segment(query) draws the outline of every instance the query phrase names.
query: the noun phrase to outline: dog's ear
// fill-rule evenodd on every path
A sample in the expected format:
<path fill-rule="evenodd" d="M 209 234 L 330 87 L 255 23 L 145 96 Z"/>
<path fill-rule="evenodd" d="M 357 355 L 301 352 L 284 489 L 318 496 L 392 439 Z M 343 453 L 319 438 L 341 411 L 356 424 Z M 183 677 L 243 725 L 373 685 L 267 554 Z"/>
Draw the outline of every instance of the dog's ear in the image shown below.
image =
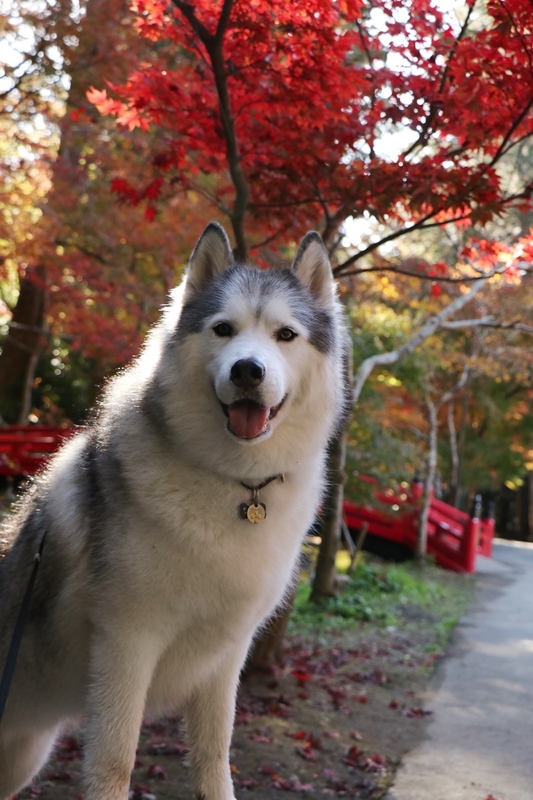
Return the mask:
<path fill-rule="evenodd" d="M 222 273 L 233 263 L 233 257 L 229 240 L 222 226 L 215 222 L 211 222 L 204 231 L 195 246 L 190 258 L 186 273 L 186 294 L 194 293 L 203 289 L 213 278 Z"/>
<path fill-rule="evenodd" d="M 311 231 L 305 235 L 300 244 L 292 269 L 301 282 L 321 304 L 330 307 L 334 306 L 335 286 L 329 258 L 321 237 L 317 232 Z"/>

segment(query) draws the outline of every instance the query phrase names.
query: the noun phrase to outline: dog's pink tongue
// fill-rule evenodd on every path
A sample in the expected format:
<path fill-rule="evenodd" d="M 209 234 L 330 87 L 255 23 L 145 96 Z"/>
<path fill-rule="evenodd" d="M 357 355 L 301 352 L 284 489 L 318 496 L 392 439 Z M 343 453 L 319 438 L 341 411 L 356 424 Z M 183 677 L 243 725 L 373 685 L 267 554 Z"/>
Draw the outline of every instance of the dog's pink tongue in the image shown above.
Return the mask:
<path fill-rule="evenodd" d="M 259 435 L 264 429 L 268 420 L 269 409 L 249 400 L 240 400 L 228 406 L 229 422 L 229 428 L 232 433 L 239 438 L 252 439 Z"/>

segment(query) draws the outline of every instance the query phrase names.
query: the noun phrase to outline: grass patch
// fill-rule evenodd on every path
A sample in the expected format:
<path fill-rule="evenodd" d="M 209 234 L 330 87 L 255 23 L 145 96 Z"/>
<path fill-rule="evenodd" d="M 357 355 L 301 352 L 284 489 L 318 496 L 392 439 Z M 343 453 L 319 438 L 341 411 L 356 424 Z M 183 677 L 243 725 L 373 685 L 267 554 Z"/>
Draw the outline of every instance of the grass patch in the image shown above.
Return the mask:
<path fill-rule="evenodd" d="M 400 628 L 424 625 L 434 629 L 435 649 L 442 647 L 448 640 L 451 631 L 471 600 L 474 584 L 473 576 L 446 571 L 432 564 L 421 566 L 412 562 L 397 564 L 382 561 L 364 554 L 360 559 L 338 594 L 318 604 L 310 602 L 309 576 L 304 576 L 301 581 L 290 622 L 290 632 L 299 635 L 311 633 L 320 634 L 332 629 L 341 632 L 351 628 L 356 623 L 383 628 L 391 627 Z M 342 570 L 345 559 L 341 553 L 338 567 Z"/>

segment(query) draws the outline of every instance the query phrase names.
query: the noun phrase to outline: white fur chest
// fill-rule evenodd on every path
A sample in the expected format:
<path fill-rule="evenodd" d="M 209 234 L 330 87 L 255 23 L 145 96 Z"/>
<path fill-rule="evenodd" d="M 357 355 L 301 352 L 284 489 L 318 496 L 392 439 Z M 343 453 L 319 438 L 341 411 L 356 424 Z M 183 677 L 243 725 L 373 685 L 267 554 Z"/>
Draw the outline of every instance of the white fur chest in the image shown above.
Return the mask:
<path fill-rule="evenodd" d="M 242 661 L 253 632 L 281 601 L 299 553 L 301 541 L 313 518 L 317 493 L 311 470 L 306 470 L 306 479 L 287 478 L 284 484 L 277 482 L 258 493 L 267 508 L 267 517 L 261 524 L 254 524 L 239 518 L 238 503 L 249 500 L 250 492 L 238 484 L 228 486 L 226 481 L 212 484 L 205 493 L 181 491 L 175 493 L 174 509 L 167 509 L 170 519 L 154 521 L 152 537 L 144 537 L 136 561 L 144 567 L 127 579 L 132 595 L 127 602 L 129 613 L 135 613 L 138 624 L 143 619 L 162 644 L 163 652 L 149 696 L 149 710 L 160 711 L 179 706 L 182 698 L 207 670 L 216 669 L 221 660 L 236 652 Z"/>
<path fill-rule="evenodd" d="M 255 614 L 265 615 L 278 602 L 288 579 L 302 538 L 312 521 L 316 510 L 318 476 L 316 466 L 296 478 L 289 475 L 283 484 L 278 479 L 258 492 L 258 500 L 266 506 L 266 518 L 260 524 L 253 524 L 239 515 L 239 504 L 251 502 L 252 493 L 237 482 L 213 478 L 207 483 L 192 474 L 176 483 L 174 490 L 159 498 L 146 498 L 151 518 L 149 526 L 143 518 L 137 524 L 134 514 L 130 522 L 132 526 L 131 547 L 141 549 L 135 561 L 143 569 L 131 577 L 133 583 L 153 582 L 153 591 L 164 594 L 170 607 L 189 600 L 196 606 L 191 616 L 197 616 L 203 605 L 203 598 L 210 598 L 208 613 L 232 601 L 256 607 Z"/>

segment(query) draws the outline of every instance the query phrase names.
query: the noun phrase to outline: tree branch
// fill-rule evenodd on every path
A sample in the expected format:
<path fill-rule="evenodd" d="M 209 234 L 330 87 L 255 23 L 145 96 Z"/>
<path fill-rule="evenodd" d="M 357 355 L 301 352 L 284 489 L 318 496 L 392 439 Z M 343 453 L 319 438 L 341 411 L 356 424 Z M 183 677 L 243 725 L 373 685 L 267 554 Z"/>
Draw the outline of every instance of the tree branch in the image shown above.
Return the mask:
<path fill-rule="evenodd" d="M 345 273 L 345 269 L 350 266 L 363 257 L 374 251 L 384 244 L 395 240 L 414 231 L 438 227 L 469 218 L 470 214 L 457 216 L 440 222 L 427 223 L 431 219 L 441 212 L 437 209 L 430 212 L 416 222 L 409 226 L 405 226 L 392 232 L 377 242 L 371 244 L 358 252 L 336 267 L 333 271 L 336 277 L 341 277 L 347 274 L 354 274 L 352 273 Z"/>
<path fill-rule="evenodd" d="M 450 51 L 449 55 L 441 75 L 440 81 L 436 96 L 441 95 L 447 80 L 451 63 L 456 54 L 459 42 L 463 39 L 467 31 L 476 2 L 475 1 L 469 5 L 466 17 Z M 434 101 L 430 105 L 430 109 L 421 131 L 415 142 L 402 154 L 402 159 L 407 159 L 415 149 L 426 144 L 428 139 L 428 135 L 439 107 L 439 103 Z"/>
<path fill-rule="evenodd" d="M 214 38 L 196 16 L 194 10 L 194 6 L 191 5 L 183 0 L 172 0 L 174 6 L 179 10 L 189 23 L 200 40 L 206 47 L 208 42 L 212 43 Z"/>
<path fill-rule="evenodd" d="M 243 262 L 247 258 L 249 249 L 244 229 L 244 219 L 249 207 L 250 191 L 242 166 L 227 80 L 227 72 L 225 68 L 223 51 L 224 35 L 228 26 L 233 0 L 224 0 L 220 14 L 215 35 L 211 34 L 195 15 L 194 8 L 183 0 L 173 0 L 174 4 L 187 20 L 204 45 L 210 59 L 219 103 L 220 118 L 223 129 L 229 170 L 235 191 L 235 197 L 233 209 L 230 215 L 235 241 L 235 257 Z"/>
<path fill-rule="evenodd" d="M 477 280 L 468 293 L 459 295 L 456 299 L 437 314 L 428 319 L 413 337 L 395 350 L 385 353 L 377 354 L 367 358 L 362 362 L 355 374 L 354 386 L 352 395 L 353 403 L 357 403 L 364 385 L 373 370 L 377 366 L 394 364 L 402 357 L 418 348 L 422 343 L 437 331 L 450 316 L 459 311 L 473 299 L 485 285 L 488 279 L 484 278 Z"/>
<path fill-rule="evenodd" d="M 453 397 L 463 389 L 469 378 L 472 368 L 468 362 L 464 367 L 461 376 L 455 385 L 441 396 L 435 404 L 437 408 L 451 401 Z"/>
<path fill-rule="evenodd" d="M 533 326 L 518 321 L 512 322 L 499 322 L 491 315 L 479 319 L 461 320 L 456 320 L 443 323 L 440 327 L 449 330 L 479 327 L 491 328 L 505 330 L 515 330 L 529 334 L 533 334 Z"/>
<path fill-rule="evenodd" d="M 483 274 L 479 272 L 475 275 L 454 277 L 450 276 L 432 275 L 396 266 L 378 265 L 380 266 L 366 267 L 342 274 L 337 277 L 344 278 L 374 272 L 389 272 L 410 277 L 415 277 L 422 280 L 438 281 L 440 283 L 461 283 L 459 284 L 474 282 L 478 280 L 482 277 L 487 278 L 503 272 L 508 268 L 507 266 L 495 269 L 488 273 Z"/>

